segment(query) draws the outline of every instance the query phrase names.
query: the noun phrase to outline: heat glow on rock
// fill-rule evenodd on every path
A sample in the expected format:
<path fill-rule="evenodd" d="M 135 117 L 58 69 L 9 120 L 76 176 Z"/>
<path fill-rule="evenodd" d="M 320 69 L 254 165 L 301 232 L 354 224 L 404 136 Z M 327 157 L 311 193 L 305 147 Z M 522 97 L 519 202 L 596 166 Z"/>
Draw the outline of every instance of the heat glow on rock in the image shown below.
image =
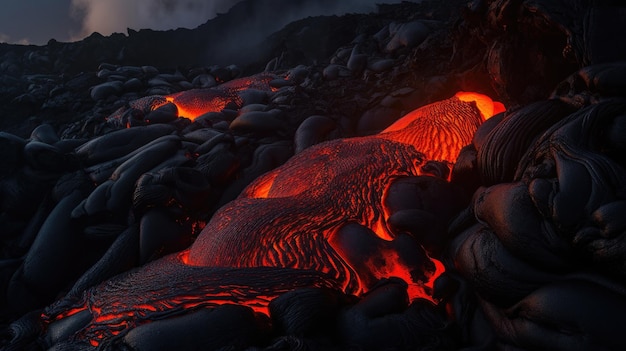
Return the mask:
<path fill-rule="evenodd" d="M 232 93 L 214 89 L 202 89 L 200 90 L 195 90 L 191 92 L 187 91 L 166 96 L 166 100 L 175 104 L 178 110 L 178 115 L 192 120 L 206 113 L 222 111 L 230 102 L 236 102 L 241 99 L 237 95 Z"/>
<path fill-rule="evenodd" d="M 230 103 L 240 107 L 242 103 L 242 98 L 238 93 L 249 90 L 270 91 L 275 90 L 268 84 L 275 77 L 266 73 L 253 76 L 235 79 L 224 83 L 214 88 L 198 89 L 189 90 L 165 96 L 166 100 L 176 105 L 178 109 L 178 116 L 187 118 L 193 120 L 202 115 L 211 112 L 219 112 L 226 108 Z"/>
<path fill-rule="evenodd" d="M 462 147 L 470 143 L 477 128 L 486 119 L 504 108 L 484 95 L 466 93 L 416 109 L 377 135 L 328 141 L 311 147 L 296 155 L 282 166 L 263 175 L 248 186 L 238 198 L 222 207 L 213 217 L 189 249 L 163 258 L 131 272 L 114 278 L 87 291 L 79 302 L 71 307 L 60 304 L 51 308 L 42 319 L 53 322 L 89 313 L 92 321 L 75 335 L 96 347 L 107 339 L 140 325 L 178 311 L 208 308 L 224 304 L 241 304 L 267 315 L 269 302 L 284 293 L 302 287 L 326 287 L 359 296 L 368 292 L 380 279 L 396 277 L 406 281 L 410 299 L 422 298 L 431 300 L 433 282 L 445 269 L 442 263 L 429 255 L 416 238 L 391 230 L 388 221 L 391 212 L 385 205 L 386 191 L 394 181 L 402 177 L 421 176 L 421 167 L 429 160 L 453 163 Z"/>
<path fill-rule="evenodd" d="M 427 159 L 453 163 L 462 147 L 470 143 L 474 133 L 480 124 L 494 113 L 503 110 L 502 105 L 481 94 L 464 93 L 449 99 L 420 108 L 407 115 L 379 134 L 365 137 L 335 140 L 316 145 L 295 156 L 284 165 L 264 175 L 248 186 L 238 198 L 221 209 L 203 231 L 190 249 L 188 263 L 197 266 L 261 267 L 267 266 L 317 270 L 328 274 L 341 283 L 345 292 L 358 295 L 367 291 L 375 279 L 398 275 L 412 286 L 411 298 L 429 297 L 432 281 L 443 271 L 443 266 L 425 257 L 417 263 L 393 247 L 397 234 L 390 230 L 387 223 L 388 212 L 383 205 L 386 188 L 398 177 L 421 175 L 420 168 Z M 372 262 L 365 266 L 357 261 Z"/>

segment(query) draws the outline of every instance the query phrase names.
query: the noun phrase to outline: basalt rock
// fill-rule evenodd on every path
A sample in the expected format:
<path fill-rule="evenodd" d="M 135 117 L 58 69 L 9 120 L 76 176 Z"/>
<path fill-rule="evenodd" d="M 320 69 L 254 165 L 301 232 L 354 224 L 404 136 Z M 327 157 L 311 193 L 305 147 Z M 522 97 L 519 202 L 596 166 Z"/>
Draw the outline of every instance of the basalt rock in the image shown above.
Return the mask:
<path fill-rule="evenodd" d="M 194 316 L 184 312 L 195 307 L 221 305 L 224 301 L 223 292 L 230 296 L 228 284 L 238 285 L 242 293 L 236 300 L 259 311 L 266 311 L 270 299 L 280 292 L 300 287 L 340 289 L 344 294 L 362 295 L 372 289 L 390 271 L 400 273 L 409 284 L 403 283 L 397 291 L 412 298 L 427 298 L 432 292 L 432 281 L 441 273 L 442 265 L 432 260 L 417 239 L 424 239 L 431 255 L 440 252 L 435 241 L 426 239 L 415 224 L 402 227 L 402 220 L 394 219 L 398 232 L 391 232 L 384 223 L 403 211 L 417 210 L 437 216 L 442 213 L 437 206 L 414 204 L 396 193 L 386 198 L 383 191 L 398 178 L 419 174 L 427 159 L 454 160 L 458 148 L 468 142 L 483 118 L 475 103 L 453 98 L 416 110 L 380 134 L 368 137 L 334 140 L 305 149 L 283 166 L 258 178 L 235 200 L 220 209 L 188 250 L 165 257 L 133 272 L 121 275 L 89 289 L 84 297 L 70 296 L 45 313 L 53 330 L 67 325 L 72 329 L 62 333 L 63 338 L 53 338 L 51 347 L 80 347 L 110 344 L 115 333 L 108 322 L 121 313 L 121 323 L 127 327 L 120 331 L 126 340 L 147 345 L 148 340 L 134 341 L 142 330 L 166 328 L 175 321 L 145 324 L 160 314 L 179 315 L 185 320 Z M 143 215 L 139 238 L 139 257 L 142 262 L 177 248 L 177 224 L 162 210 L 155 208 Z M 397 322 L 405 328 L 421 324 L 430 325 L 435 321 L 419 313 L 408 312 L 398 319 L 374 321 L 393 327 Z M 124 177 L 151 162 L 125 166 L 132 158 L 117 169 L 123 169 L 111 185 L 111 201 L 126 192 L 113 187 L 126 186 Z M 450 139 L 449 150 L 442 153 L 430 147 L 426 135 L 436 139 Z M 156 284 L 151 276 L 157 272 L 164 280 L 170 274 L 182 279 L 171 287 Z M 370 343 L 368 338 L 345 335 L 345 345 Z M 123 289 L 127 303 L 111 305 L 104 301 L 120 294 Z M 87 321 L 82 313 L 65 312 L 72 305 L 71 309 L 96 311 L 92 321 Z M 455 134 L 439 127 L 441 117 L 446 117 Z M 103 261 L 100 268 L 103 275 L 116 267 Z M 151 181 L 144 178 L 140 182 L 139 193 Z M 417 193 L 436 186 L 432 185 L 414 188 Z M 410 344 L 421 343 L 420 338 L 402 340 Z M 92 282 L 101 280 L 92 275 L 81 281 Z M 85 204 L 104 186 L 106 182 L 96 188 Z M 371 301 L 393 300 L 372 295 Z M 223 280 L 222 273 L 232 277 L 231 284 Z M 386 219 L 385 206 L 389 206 L 392 216 Z M 250 281 L 250 275 L 265 277 L 261 280 Z M 263 271 L 274 272 L 269 282 Z M 77 340 L 66 339 L 65 334 L 75 334 Z M 150 152 L 162 142 L 138 154 Z M 90 209 L 83 205 L 72 212 L 75 217 L 78 209 Z M 377 342 L 384 342 L 384 338 L 376 335 Z M 444 330 L 445 323 L 433 328 Z M 164 203 L 158 200 L 155 205 L 164 207 Z M 154 289 L 162 290 L 154 296 Z"/>
<path fill-rule="evenodd" d="M 514 157 L 508 156 L 510 166 L 499 167 L 509 173 L 505 179 L 493 179 L 491 170 L 486 171 L 485 186 L 476 192 L 470 210 L 475 216 L 474 224 L 459 233 L 452 247 L 452 254 L 458 270 L 478 292 L 478 303 L 502 344 L 531 349 L 541 348 L 572 349 L 580 350 L 597 348 L 618 349 L 625 345 L 617 338 L 609 336 L 623 319 L 626 311 L 620 302 L 626 290 L 621 282 L 624 275 L 622 233 L 622 220 L 615 215 L 623 205 L 622 195 L 625 188 L 624 161 L 617 151 L 620 147 L 608 136 L 619 131 L 614 125 L 619 124 L 626 105 L 624 98 L 603 97 L 602 90 L 597 88 L 612 84 L 599 76 L 595 85 L 578 86 L 576 96 L 596 96 L 591 100 L 578 100 L 563 110 L 561 100 L 549 100 L 545 103 L 529 105 L 511 114 L 540 114 L 555 119 L 540 128 L 531 119 L 517 134 L 528 141 L 510 146 L 521 147 Z M 496 142 L 500 127 L 504 131 L 513 120 L 505 117 L 492 131 L 481 148 L 495 153 L 488 157 L 479 156 L 479 164 L 494 158 L 501 152 L 508 153 L 495 145 L 510 145 L 511 136 Z M 605 71 L 608 66 L 586 68 L 566 81 L 571 82 L 587 72 Z M 570 102 L 572 91 L 564 91 L 565 97 L 556 92 L 554 98 Z M 588 323 L 596 314 L 604 316 L 593 323 Z M 609 69 L 620 72 L 622 65 L 615 65 Z M 584 307 L 573 307 L 584 300 L 588 300 Z"/>
<path fill-rule="evenodd" d="M 231 15 L 222 15 L 199 30 L 137 31 L 105 37 L 96 34 L 78 43 L 51 42 L 44 47 L 0 45 L 0 129 L 0 142 L 2 157 L 0 172 L 0 287 L 1 349 L 155 349 L 242 348 L 271 350 L 418 349 L 624 349 L 620 328 L 624 320 L 624 179 L 626 139 L 624 65 L 610 62 L 625 59 L 620 37 L 624 8 L 611 2 L 489 1 L 425 1 L 379 6 L 374 14 L 306 18 L 277 32 L 248 54 L 236 45 L 237 65 L 201 59 L 208 52 L 220 57 L 227 50 L 206 50 L 204 44 L 236 42 L 220 34 L 216 41 L 198 33 L 222 33 Z M 482 92 L 507 103 L 508 111 L 496 113 L 471 134 L 455 128 L 454 115 L 476 115 L 481 102 L 439 102 L 412 116 L 434 113 L 448 127 L 437 129 L 440 138 L 402 137 L 400 125 L 370 137 L 413 109 L 448 98 L 458 90 Z M 251 8 L 278 13 L 263 2 L 245 2 L 232 11 L 248 21 Z M 453 152 L 447 152 L 448 128 L 458 133 Z M 417 122 L 409 127 L 428 134 L 433 123 Z M 401 262 L 403 269 L 373 269 Z M 473 131 L 481 118 L 469 122 Z"/>

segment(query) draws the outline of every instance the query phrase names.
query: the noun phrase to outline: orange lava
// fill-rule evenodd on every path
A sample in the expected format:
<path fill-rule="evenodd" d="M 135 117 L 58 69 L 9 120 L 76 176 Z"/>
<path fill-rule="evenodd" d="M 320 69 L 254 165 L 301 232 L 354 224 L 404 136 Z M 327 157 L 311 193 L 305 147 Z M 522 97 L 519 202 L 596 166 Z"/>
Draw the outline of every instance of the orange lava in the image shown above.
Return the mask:
<path fill-rule="evenodd" d="M 345 294 L 361 295 L 369 291 L 380 279 L 397 277 L 407 282 L 409 297 L 431 299 L 434 280 L 446 270 L 441 261 L 429 256 L 416 239 L 405 234 L 394 233 L 387 224 L 391 211 L 382 204 L 389 185 L 399 177 L 418 176 L 427 159 L 453 163 L 462 147 L 470 143 L 477 128 L 484 120 L 501 111 L 503 106 L 481 94 L 461 93 L 449 99 L 425 106 L 410 113 L 379 134 L 365 137 L 333 140 L 313 146 L 294 156 L 282 166 L 261 176 L 247 187 L 238 198 L 222 207 L 213 217 L 190 248 L 178 254 L 164 257 L 124 276 L 117 277 L 90 290 L 79 306 L 53 313 L 44 318 L 51 321 L 67 318 L 87 309 L 93 314 L 92 323 L 76 335 L 96 347 L 103 341 L 144 323 L 172 316 L 172 310 L 186 311 L 226 304 L 245 305 L 267 315 L 269 302 L 281 294 L 302 287 L 323 287 L 343 290 Z M 182 104 L 181 113 L 197 114 L 222 104 L 202 100 L 200 92 L 168 96 L 168 101 Z"/>
<path fill-rule="evenodd" d="M 411 274 L 412 268 L 406 265 L 401 263 L 401 259 L 395 251 L 388 251 L 383 256 L 383 260 L 365 262 L 370 267 L 374 275 L 378 280 L 392 277 L 396 277 L 405 281 L 408 285 L 407 292 L 410 300 L 421 298 L 435 302 L 432 298 L 432 291 L 435 279 L 445 272 L 445 267 L 439 260 L 429 257 L 434 266 L 434 269 L 427 271 L 426 279 L 423 281 L 413 279 Z"/>
<path fill-rule="evenodd" d="M 165 96 L 166 100 L 175 104 L 178 109 L 178 116 L 187 118 L 193 120 L 202 115 L 211 112 L 220 112 L 231 103 L 237 106 L 242 105 L 242 100 L 238 93 L 249 89 L 265 91 L 273 91 L 268 82 L 275 78 L 273 75 L 265 74 L 255 76 L 235 79 L 224 83 L 214 88 L 198 89 L 193 89 Z"/>
<path fill-rule="evenodd" d="M 370 278 L 363 280 L 364 274 L 378 278 L 396 276 L 406 280 L 412 287 L 412 297 L 429 298 L 430 289 L 426 286 L 441 273 L 444 265 L 431 263 L 418 268 L 424 271 L 414 279 L 416 267 L 407 267 L 404 262 L 415 262 L 406 257 L 398 257 L 392 244 L 396 237 L 386 224 L 388 212 L 381 203 L 385 190 L 392 181 L 398 177 L 420 175 L 420 168 L 428 159 L 453 163 L 462 147 L 470 143 L 476 128 L 494 113 L 500 111 L 500 104 L 481 94 L 460 93 L 452 98 L 422 107 L 410 113 L 379 134 L 365 137 L 335 140 L 316 145 L 296 155 L 282 166 L 261 176 L 244 190 L 239 198 L 223 207 L 207 225 L 189 251 L 188 264 L 197 266 L 258 267 L 266 266 L 310 269 L 328 273 L 341 282 L 346 293 L 357 294 L 366 293 L 372 282 Z M 354 223 L 369 230 L 367 246 L 361 249 L 351 249 L 352 238 L 349 232 L 345 238 L 333 239 L 346 223 Z M 361 250 L 365 251 L 378 249 L 369 268 L 356 267 L 350 260 Z"/>
<path fill-rule="evenodd" d="M 381 132 L 379 137 L 413 145 L 426 156 L 426 159 L 454 163 L 461 148 L 470 143 L 477 128 L 487 119 L 500 112 L 504 111 L 504 106 L 499 102 L 495 102 L 486 95 L 475 93 L 460 92 L 451 98 L 446 100 L 424 106 L 409 113 Z"/>
<path fill-rule="evenodd" d="M 221 112 L 228 104 L 232 102 L 236 104 L 240 103 L 240 99 L 237 95 L 229 93 L 225 93 L 221 91 L 213 89 L 196 89 L 166 96 L 166 100 L 176 105 L 179 117 L 184 117 L 193 120 L 202 115 L 211 112 Z"/>
<path fill-rule="evenodd" d="M 497 114 L 505 111 L 506 109 L 504 105 L 500 102 L 494 101 L 492 99 L 485 95 L 473 92 L 456 92 L 455 97 L 462 101 L 467 102 L 474 102 L 477 108 L 479 109 L 484 120 L 486 120 Z"/>

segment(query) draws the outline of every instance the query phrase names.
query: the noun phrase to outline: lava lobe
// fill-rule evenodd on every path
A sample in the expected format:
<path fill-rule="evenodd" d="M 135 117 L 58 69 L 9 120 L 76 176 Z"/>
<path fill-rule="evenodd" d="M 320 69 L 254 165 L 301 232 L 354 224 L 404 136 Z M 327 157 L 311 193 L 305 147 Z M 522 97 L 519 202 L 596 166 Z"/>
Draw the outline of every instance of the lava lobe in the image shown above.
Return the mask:
<path fill-rule="evenodd" d="M 362 295 L 381 279 L 396 276 L 409 284 L 409 298 L 430 298 L 433 281 L 445 268 L 429 254 L 415 237 L 391 229 L 385 198 L 392 183 L 401 178 L 421 175 L 427 161 L 454 162 L 461 148 L 470 143 L 474 132 L 483 121 L 501 110 L 501 106 L 482 95 L 464 93 L 413 111 L 377 135 L 328 141 L 306 149 L 275 170 L 265 174 L 248 186 L 239 197 L 220 209 L 188 250 L 162 258 L 134 271 L 116 277 L 88 290 L 78 301 L 62 300 L 47 309 L 43 319 L 51 324 L 70 317 L 79 326 L 73 338 L 89 342 L 94 347 L 110 337 L 126 333 L 133 327 L 187 310 L 227 304 L 243 304 L 266 314 L 269 301 L 287 291 L 301 287 L 327 287 L 340 290 L 347 294 Z"/>

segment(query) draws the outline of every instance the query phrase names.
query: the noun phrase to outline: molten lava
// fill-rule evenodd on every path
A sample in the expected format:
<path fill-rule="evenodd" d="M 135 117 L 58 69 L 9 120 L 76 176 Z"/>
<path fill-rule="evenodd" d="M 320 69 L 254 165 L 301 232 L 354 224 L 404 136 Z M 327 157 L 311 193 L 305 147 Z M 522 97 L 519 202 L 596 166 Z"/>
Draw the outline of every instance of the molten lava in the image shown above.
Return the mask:
<path fill-rule="evenodd" d="M 77 333 L 77 337 L 97 346 L 104 340 L 130 328 L 181 311 L 230 303 L 247 305 L 265 314 L 270 300 L 283 293 L 299 287 L 327 287 L 341 290 L 347 294 L 362 295 L 381 279 L 397 276 L 407 282 L 410 298 L 430 298 L 434 281 L 444 270 L 443 264 L 428 255 L 417 239 L 406 234 L 393 232 L 387 223 L 391 211 L 384 206 L 387 188 L 399 177 L 418 176 L 427 159 L 453 163 L 461 148 L 469 143 L 479 125 L 502 107 L 484 95 L 464 93 L 443 101 L 422 107 L 408 114 L 378 135 L 329 141 L 309 148 L 293 157 L 282 166 L 262 176 L 247 187 L 238 198 L 219 210 L 187 251 L 165 257 L 137 270 L 115 278 L 91 289 L 68 311 L 67 303 L 54 306 L 46 314 L 48 322 L 71 317 L 87 310 L 94 316 L 90 324 Z"/>
<path fill-rule="evenodd" d="M 446 161 L 450 163 L 454 163 L 461 148 L 471 142 L 474 133 L 480 124 L 497 113 L 504 111 L 504 106 L 499 102 L 492 101 L 489 97 L 478 93 L 460 92 L 453 97 L 447 100 L 422 107 L 409 113 L 381 132 L 378 137 L 412 145 L 424 154 L 427 160 Z"/>
<path fill-rule="evenodd" d="M 230 102 L 241 106 L 241 99 L 236 94 L 215 89 L 196 89 L 166 96 L 166 100 L 176 105 L 179 117 L 184 117 L 192 120 L 206 113 L 213 112 L 221 112 Z"/>
<path fill-rule="evenodd" d="M 230 104 L 237 106 L 242 106 L 242 99 L 238 93 L 251 89 L 263 91 L 273 91 L 268 83 L 276 77 L 269 74 L 260 74 L 254 76 L 235 79 L 224 83 L 214 88 L 198 89 L 189 90 L 165 96 L 166 100 L 175 104 L 178 109 L 178 115 L 192 120 L 204 114 L 211 112 L 220 112 Z"/>
<path fill-rule="evenodd" d="M 474 102 L 479 110 L 484 120 L 486 120 L 497 114 L 506 111 L 505 107 L 502 103 L 495 101 L 491 100 L 488 96 L 472 92 L 459 92 L 455 94 L 455 97 L 462 101 L 467 102 Z"/>
<path fill-rule="evenodd" d="M 314 270 L 330 274 L 342 285 L 345 293 L 358 294 L 365 293 L 374 281 L 364 282 L 363 277 L 369 274 L 378 279 L 394 275 L 403 279 L 413 286 L 411 298 L 428 297 L 430 288 L 426 285 L 441 273 L 442 265 L 426 258 L 419 262 L 410 258 L 415 252 L 402 255 L 393 243 L 397 235 L 388 229 L 386 210 L 383 205 L 384 191 L 394 179 L 404 176 L 420 175 L 420 167 L 428 160 L 454 162 L 461 148 L 470 143 L 474 133 L 483 120 L 500 111 L 501 105 L 480 94 L 462 93 L 447 100 L 422 107 L 408 114 L 378 135 L 331 141 L 314 146 L 295 156 L 283 166 L 262 176 L 246 188 L 238 199 L 223 207 L 213 218 L 190 249 L 188 263 L 198 266 L 255 267 L 282 267 Z M 372 261 L 369 267 L 362 267 L 361 261 Z M 351 224 L 360 227 L 347 230 L 346 226 Z"/>

